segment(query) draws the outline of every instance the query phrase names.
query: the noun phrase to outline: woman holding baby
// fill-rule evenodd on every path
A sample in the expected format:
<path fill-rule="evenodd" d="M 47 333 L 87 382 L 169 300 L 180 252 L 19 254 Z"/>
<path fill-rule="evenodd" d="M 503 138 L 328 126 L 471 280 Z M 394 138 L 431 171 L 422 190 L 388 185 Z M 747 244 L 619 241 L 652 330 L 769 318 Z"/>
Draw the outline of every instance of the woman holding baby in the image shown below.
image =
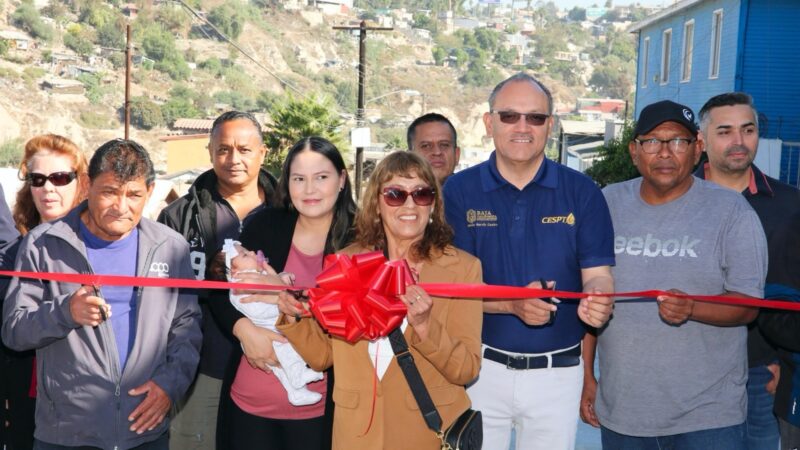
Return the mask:
<path fill-rule="evenodd" d="M 313 286 L 322 267 L 324 256 L 340 250 L 351 241 L 351 229 L 356 207 L 342 156 L 333 144 L 323 138 L 311 137 L 297 142 L 289 151 L 285 159 L 278 189 L 278 207 L 259 212 L 241 233 L 241 244 L 233 251 L 243 258 L 233 260 L 230 278 L 243 282 Z M 322 379 L 301 387 L 299 393 L 291 397 L 275 373 L 280 363 L 273 353 L 268 366 L 258 367 L 246 356 L 250 349 L 243 348 L 230 363 L 223 382 L 217 428 L 217 448 L 232 449 L 331 449 L 331 428 L 333 408 L 330 393 L 332 381 L 326 371 Z M 243 343 L 254 341 L 244 336 L 259 334 L 277 343 L 288 342 L 281 335 L 259 325 L 257 319 L 250 314 L 259 301 L 275 304 L 275 296 L 248 292 L 234 292 L 231 298 L 237 307 L 222 293 L 210 303 L 223 329 L 229 331 Z M 218 279 L 225 279 L 226 263 L 222 252 L 211 266 Z M 257 252 L 258 270 L 236 270 L 236 261 L 242 261 L 242 267 L 246 268 L 248 258 L 254 257 L 247 250 Z"/>
<path fill-rule="evenodd" d="M 336 405 L 333 426 L 332 448 L 337 450 L 398 449 L 440 449 L 441 441 L 426 425 L 404 375 L 398 364 L 388 338 L 352 343 L 326 335 L 315 319 L 297 318 L 305 312 L 305 306 L 285 295 L 280 295 L 279 304 L 282 313 L 277 326 L 311 367 L 319 371 L 333 366 L 336 380 L 332 396 Z M 371 174 L 356 221 L 356 241 L 341 252 L 349 255 L 382 250 L 389 260 L 406 260 L 419 283 L 481 283 L 481 263 L 474 257 L 452 246 L 452 230 L 445 222 L 440 187 L 429 163 L 413 152 L 395 152 L 385 157 Z M 413 283 L 399 299 L 408 307 L 401 329 L 418 371 L 446 429 L 471 405 L 464 386 L 477 377 L 480 365 L 482 301 L 460 299 L 433 298 L 419 285 Z"/>

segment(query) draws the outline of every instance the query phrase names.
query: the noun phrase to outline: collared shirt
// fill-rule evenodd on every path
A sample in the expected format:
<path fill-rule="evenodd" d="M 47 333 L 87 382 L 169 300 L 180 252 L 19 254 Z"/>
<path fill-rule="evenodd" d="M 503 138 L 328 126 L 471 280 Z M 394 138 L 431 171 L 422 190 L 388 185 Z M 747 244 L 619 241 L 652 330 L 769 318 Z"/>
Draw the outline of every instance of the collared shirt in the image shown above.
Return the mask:
<path fill-rule="evenodd" d="M 496 156 L 493 152 L 488 161 L 451 176 L 444 187 L 446 220 L 454 229 L 456 246 L 478 257 L 482 262 L 484 283 L 523 286 L 540 279 L 555 280 L 557 290 L 581 292 L 583 288 L 581 269 L 614 264 L 612 223 L 607 205 L 601 191 L 587 176 L 545 158 L 533 180 L 521 190 L 504 179 L 497 169 Z M 529 326 L 512 314 L 484 314 L 483 342 L 492 347 L 511 352 L 526 353 L 541 353 L 570 347 L 581 341 L 586 329 L 577 316 L 577 301 L 566 300 L 559 305 L 556 319 L 551 325 Z"/>
<path fill-rule="evenodd" d="M 800 254 L 800 248 L 789 243 L 799 243 L 800 239 L 794 238 L 800 231 L 793 228 L 791 218 L 800 214 L 800 190 L 766 175 L 752 163 L 750 181 L 742 193 L 759 218 L 768 241 L 768 255 L 769 261 L 766 282 L 772 284 L 780 284 L 799 289 L 797 273 L 800 273 L 800 264 L 796 255 Z M 753 322 L 748 335 L 748 358 L 750 367 L 768 364 L 777 358 L 777 351 L 757 330 Z M 694 173 L 697 178 L 707 179 L 708 162 L 700 165 Z"/>

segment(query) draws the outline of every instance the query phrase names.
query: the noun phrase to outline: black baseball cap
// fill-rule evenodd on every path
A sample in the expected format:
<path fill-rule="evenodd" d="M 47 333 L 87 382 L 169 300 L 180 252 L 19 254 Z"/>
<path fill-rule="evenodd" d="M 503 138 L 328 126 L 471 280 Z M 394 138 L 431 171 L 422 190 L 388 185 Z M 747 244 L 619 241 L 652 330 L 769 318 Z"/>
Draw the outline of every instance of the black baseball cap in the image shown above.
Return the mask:
<path fill-rule="evenodd" d="M 695 114 L 689 107 L 669 100 L 664 100 L 646 106 L 641 112 L 634 131 L 634 136 L 639 136 L 648 133 L 664 122 L 676 122 L 683 126 L 693 135 L 697 135 L 698 129 L 695 123 Z"/>

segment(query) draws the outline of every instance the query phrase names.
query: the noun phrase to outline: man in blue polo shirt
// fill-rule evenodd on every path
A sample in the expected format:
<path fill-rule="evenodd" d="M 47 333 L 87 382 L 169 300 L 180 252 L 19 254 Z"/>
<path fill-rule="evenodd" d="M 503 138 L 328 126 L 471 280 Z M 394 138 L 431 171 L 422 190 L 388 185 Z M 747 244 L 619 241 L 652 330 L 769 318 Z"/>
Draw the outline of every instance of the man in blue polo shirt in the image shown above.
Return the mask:
<path fill-rule="evenodd" d="M 591 180 L 579 173 L 546 159 L 544 150 L 552 125 L 553 102 L 549 90 L 533 77 L 520 73 L 498 84 L 489 97 L 490 111 L 483 116 L 487 134 L 493 138 L 496 150 L 488 161 L 451 176 L 444 189 L 447 220 L 454 230 L 456 245 L 482 259 L 484 281 L 491 284 L 540 287 L 540 280 L 560 290 L 596 293 L 614 291 L 610 267 L 614 262 L 612 226 L 607 205 L 599 189 Z M 582 384 L 581 341 L 588 326 L 599 327 L 606 323 L 613 309 L 612 298 L 595 295 L 579 302 L 567 301 L 556 305 L 540 298 L 515 301 L 485 299 L 483 328 L 484 360 L 479 378 L 469 390 L 473 405 L 483 413 L 484 447 L 494 449 L 509 448 L 512 427 L 516 430 L 517 449 L 574 449 L 577 414 Z"/>

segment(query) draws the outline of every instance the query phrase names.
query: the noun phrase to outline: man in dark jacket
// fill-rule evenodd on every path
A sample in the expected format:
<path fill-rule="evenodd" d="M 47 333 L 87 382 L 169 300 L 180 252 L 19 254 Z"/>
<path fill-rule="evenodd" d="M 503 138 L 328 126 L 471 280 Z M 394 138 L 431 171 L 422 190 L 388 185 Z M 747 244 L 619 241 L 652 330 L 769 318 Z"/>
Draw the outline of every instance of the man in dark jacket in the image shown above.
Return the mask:
<path fill-rule="evenodd" d="M 47 450 L 93 447 L 105 449 L 167 450 L 168 446 L 168 413 L 173 403 L 182 398 L 195 375 L 200 353 L 200 312 L 194 292 L 172 288 L 124 286 L 90 286 L 73 283 L 13 278 L 3 310 L 2 340 L 13 350 L 37 349 L 37 405 L 34 449 Z M 177 278 L 190 278 L 192 274 L 187 242 L 167 227 L 141 217 L 154 183 L 154 170 L 146 150 L 133 141 L 113 140 L 98 148 L 89 164 L 89 198 L 63 218 L 36 227 L 22 240 L 14 268 L 21 271 Z"/>
<path fill-rule="evenodd" d="M 11 450 L 30 448 L 32 444 L 33 425 L 32 421 L 35 401 L 21 385 L 30 386 L 30 376 L 31 356 L 30 352 L 22 354 L 7 349 L 4 345 L 0 344 L 0 404 L 5 406 L 0 409 L 0 424 L 4 424 L 0 429 L 0 449 L 4 446 Z M 19 235 L 6 200 L 2 185 L 0 185 L 0 268 L 7 270 L 13 269 L 16 251 L 9 252 L 8 248 L 16 242 Z M 10 278 L 0 278 L 0 309 L 1 309 Z M 25 367 L 25 380 L 18 376 L 22 371 L 15 369 L 20 366 Z M 12 418 L 14 409 L 20 413 Z"/>
<path fill-rule="evenodd" d="M 181 233 L 190 245 L 192 266 L 198 280 L 205 278 L 207 264 L 220 249 L 226 238 L 237 239 L 243 227 L 254 213 L 273 203 L 275 179 L 261 168 L 267 149 L 263 142 L 261 128 L 257 120 L 249 113 L 232 111 L 221 114 L 213 123 L 208 148 L 213 168 L 199 176 L 185 196 L 175 201 L 162 211 L 158 221 Z M 233 337 L 222 332 L 207 305 L 208 295 L 200 292 L 200 302 L 203 312 L 203 345 L 198 376 L 190 392 L 180 405 L 172 424 L 170 449 L 174 450 L 193 449 L 214 449 L 217 411 L 224 372 L 234 346 L 239 344 Z"/>
<path fill-rule="evenodd" d="M 717 95 L 708 100 L 699 112 L 701 130 L 699 138 L 708 157 L 708 162 L 699 166 L 694 175 L 742 193 L 757 214 L 767 236 L 769 261 L 766 283 L 800 290 L 800 249 L 797 245 L 800 240 L 800 227 L 790 221 L 800 213 L 800 190 L 763 174 L 753 162 L 756 156 L 759 139 L 757 114 L 751 96 L 742 92 L 732 92 Z M 778 397 L 773 401 L 778 379 L 787 387 L 795 366 L 788 352 L 782 356 L 781 368 L 789 371 L 778 378 L 778 354 L 776 345 L 785 348 L 795 346 L 796 342 L 778 342 L 765 338 L 762 320 L 749 325 L 747 342 L 749 374 L 748 383 L 747 440 L 749 449 L 774 449 L 778 447 L 779 435 L 778 421 L 773 413 L 773 407 L 782 421 L 788 420 L 789 409 L 788 388 L 784 387 L 778 390 Z M 772 318 L 793 313 L 760 311 L 769 314 Z M 787 427 L 793 426 L 785 422 Z"/>

